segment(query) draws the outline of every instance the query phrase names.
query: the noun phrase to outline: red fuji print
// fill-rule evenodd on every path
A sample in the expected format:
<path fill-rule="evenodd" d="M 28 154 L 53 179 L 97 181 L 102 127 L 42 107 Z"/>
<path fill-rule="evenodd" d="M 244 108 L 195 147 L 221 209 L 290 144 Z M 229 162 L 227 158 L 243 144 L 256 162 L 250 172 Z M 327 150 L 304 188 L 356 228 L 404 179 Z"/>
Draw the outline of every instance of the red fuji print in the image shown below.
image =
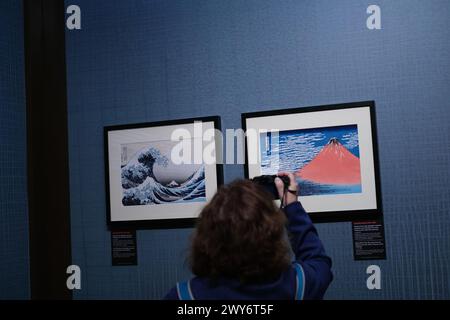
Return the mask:
<path fill-rule="evenodd" d="M 332 138 L 322 149 L 317 156 L 310 161 L 307 165 L 297 171 L 296 175 L 302 179 L 321 184 L 348 185 L 354 185 L 361 184 L 360 165 L 360 159 L 354 155 L 344 146 L 339 142 L 337 138 Z"/>

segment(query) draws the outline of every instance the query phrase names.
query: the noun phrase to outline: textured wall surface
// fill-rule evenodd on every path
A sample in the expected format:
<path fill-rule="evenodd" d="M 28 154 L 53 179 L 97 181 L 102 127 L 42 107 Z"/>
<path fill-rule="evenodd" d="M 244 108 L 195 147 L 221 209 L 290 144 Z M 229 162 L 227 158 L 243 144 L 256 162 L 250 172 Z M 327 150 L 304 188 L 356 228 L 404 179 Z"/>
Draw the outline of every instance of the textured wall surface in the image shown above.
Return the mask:
<path fill-rule="evenodd" d="M 24 50 L 22 1 L 10 0 L 1 0 L 0 5 L 0 299 L 24 299 L 29 297 L 29 269 L 28 246 L 28 226 L 26 180 L 26 116 L 24 66 Z"/>
<path fill-rule="evenodd" d="M 366 28 L 366 8 L 373 3 L 366 1 L 230 0 L 73 1 L 69 4 L 79 4 L 82 12 L 82 31 L 66 31 L 67 53 L 73 263 L 80 265 L 83 272 L 83 288 L 75 293 L 76 298 L 129 298 L 158 299 L 178 280 L 190 277 L 184 258 L 191 229 L 167 230 L 144 230 L 138 232 L 138 267 L 111 267 L 110 236 L 106 227 L 103 145 L 102 126 L 220 114 L 223 128 L 239 128 L 241 112 L 368 100 L 376 100 L 380 165 L 387 245 L 387 261 L 354 262 L 352 252 L 351 223 L 318 224 L 319 233 L 334 263 L 335 280 L 326 295 L 327 299 L 389 299 L 450 298 L 450 187 L 450 104 L 448 96 L 450 81 L 450 4 L 446 1 L 376 1 L 382 11 L 382 30 L 373 31 Z M 365 268 L 374 262 L 382 268 L 382 290 L 367 291 Z M 225 181 L 243 176 L 242 166 L 225 166 Z"/>

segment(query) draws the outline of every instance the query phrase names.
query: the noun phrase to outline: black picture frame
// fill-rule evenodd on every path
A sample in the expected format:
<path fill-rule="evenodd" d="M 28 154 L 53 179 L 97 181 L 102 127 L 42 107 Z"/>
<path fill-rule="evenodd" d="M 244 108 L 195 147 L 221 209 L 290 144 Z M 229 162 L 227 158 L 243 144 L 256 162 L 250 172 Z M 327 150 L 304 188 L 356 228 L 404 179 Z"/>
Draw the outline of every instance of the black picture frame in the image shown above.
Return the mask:
<path fill-rule="evenodd" d="M 111 221 L 111 205 L 109 165 L 109 159 L 108 148 L 109 144 L 108 137 L 108 133 L 112 131 L 158 127 L 176 125 L 191 124 L 197 121 L 206 122 L 214 122 L 214 129 L 221 130 L 221 120 L 220 116 L 206 116 L 204 117 L 187 118 L 179 119 L 140 123 L 106 126 L 104 128 L 104 157 L 105 179 L 106 203 L 106 221 L 109 230 L 114 230 L 119 228 L 138 229 L 163 229 L 186 228 L 194 228 L 197 218 L 182 218 L 160 219 L 137 220 L 123 221 Z M 220 162 L 216 164 L 216 171 L 217 187 L 223 184 L 223 166 Z M 222 146 L 218 144 L 218 140 L 216 138 L 216 150 L 221 150 Z"/>
<path fill-rule="evenodd" d="M 338 211 L 316 212 L 310 214 L 312 221 L 316 223 L 347 222 L 345 221 L 363 221 L 375 219 L 381 219 L 383 215 L 381 187 L 379 164 L 378 144 L 375 105 L 375 101 L 365 101 L 314 106 L 272 110 L 244 113 L 241 114 L 242 129 L 247 133 L 247 119 L 253 118 L 294 114 L 310 113 L 313 112 L 348 109 L 364 107 L 369 107 L 370 111 L 370 118 L 372 138 L 373 164 L 376 200 L 376 209 L 358 210 L 344 210 Z M 245 157 L 244 174 L 246 178 L 249 178 L 248 158 L 248 140 L 246 137 L 245 150 Z"/>

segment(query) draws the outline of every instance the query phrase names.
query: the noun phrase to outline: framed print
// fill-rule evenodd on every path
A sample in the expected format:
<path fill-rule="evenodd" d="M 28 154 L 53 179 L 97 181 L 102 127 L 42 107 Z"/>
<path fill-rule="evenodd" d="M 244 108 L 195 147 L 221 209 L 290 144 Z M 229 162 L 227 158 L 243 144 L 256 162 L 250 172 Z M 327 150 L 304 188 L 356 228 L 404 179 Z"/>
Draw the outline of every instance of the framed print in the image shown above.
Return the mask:
<path fill-rule="evenodd" d="M 159 228 L 192 227 L 203 206 L 216 192 L 218 185 L 222 183 L 222 166 L 217 163 L 215 154 L 217 142 L 216 129 L 220 129 L 220 117 L 204 117 L 178 120 L 104 127 L 107 220 L 110 227 L 132 226 L 138 228 Z M 208 151 L 208 161 L 204 161 L 203 154 Z"/>
<path fill-rule="evenodd" d="M 246 134 L 246 158 L 245 173 L 247 178 L 284 171 L 293 172 L 299 187 L 299 200 L 314 222 L 350 221 L 357 219 L 368 219 L 379 217 L 382 213 L 378 163 L 378 154 L 376 134 L 375 105 L 373 101 L 362 102 L 251 113 L 242 114 L 242 124 Z"/>

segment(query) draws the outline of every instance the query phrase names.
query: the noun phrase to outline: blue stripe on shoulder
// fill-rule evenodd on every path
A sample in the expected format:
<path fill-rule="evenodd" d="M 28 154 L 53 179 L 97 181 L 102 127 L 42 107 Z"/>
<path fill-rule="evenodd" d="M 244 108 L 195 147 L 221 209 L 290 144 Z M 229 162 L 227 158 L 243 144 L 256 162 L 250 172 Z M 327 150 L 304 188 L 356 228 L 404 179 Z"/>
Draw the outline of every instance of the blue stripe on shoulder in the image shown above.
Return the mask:
<path fill-rule="evenodd" d="M 294 263 L 294 265 L 296 272 L 296 289 L 295 300 L 303 300 L 304 298 L 305 285 L 304 272 L 302 266 L 298 263 Z"/>
<path fill-rule="evenodd" d="M 183 282 L 178 282 L 177 285 L 177 292 L 179 300 L 194 300 L 191 292 L 190 287 L 189 281 L 185 281 Z"/>

